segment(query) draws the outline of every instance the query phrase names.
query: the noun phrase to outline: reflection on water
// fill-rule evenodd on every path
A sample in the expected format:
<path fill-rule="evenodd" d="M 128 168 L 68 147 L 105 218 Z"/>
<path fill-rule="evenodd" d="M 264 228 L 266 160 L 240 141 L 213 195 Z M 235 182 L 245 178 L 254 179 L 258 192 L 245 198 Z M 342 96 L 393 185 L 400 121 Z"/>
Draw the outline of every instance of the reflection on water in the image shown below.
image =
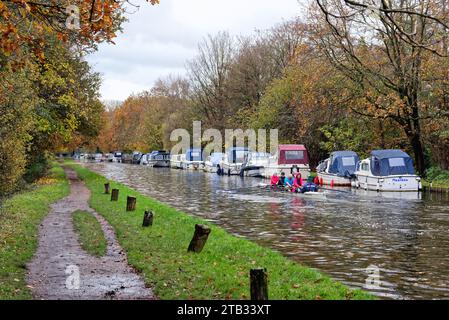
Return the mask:
<path fill-rule="evenodd" d="M 205 219 L 223 227 L 233 234 L 246 237 L 264 246 L 270 247 L 299 262 L 323 271 L 351 287 L 365 288 L 368 266 L 373 265 L 380 269 L 380 288 L 368 290 L 380 296 L 390 298 L 449 298 L 449 199 L 440 195 L 425 195 L 422 199 L 419 193 L 381 193 L 344 189 L 327 192 L 326 197 L 313 197 L 287 193 L 270 192 L 259 187 L 260 179 L 221 176 L 197 172 L 108 163 L 88 163 L 87 167 L 109 178 L 123 183 L 172 206 Z"/>

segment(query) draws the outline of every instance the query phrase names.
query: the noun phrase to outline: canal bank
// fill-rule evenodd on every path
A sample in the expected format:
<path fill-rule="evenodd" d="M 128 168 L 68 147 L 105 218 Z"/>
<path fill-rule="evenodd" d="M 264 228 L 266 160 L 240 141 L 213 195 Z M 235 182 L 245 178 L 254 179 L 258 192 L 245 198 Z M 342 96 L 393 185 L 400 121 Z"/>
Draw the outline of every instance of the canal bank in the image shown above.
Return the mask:
<path fill-rule="evenodd" d="M 52 203 L 69 194 L 69 188 L 67 180 L 62 169 L 58 164 L 54 164 L 47 177 L 41 179 L 31 186 L 31 190 L 21 192 L 4 201 L 0 210 L 0 300 L 11 299 L 32 299 L 30 287 L 26 284 L 26 264 L 31 258 L 37 247 L 38 238 L 37 236 L 39 224 L 49 211 Z"/>
<path fill-rule="evenodd" d="M 128 254 L 128 262 L 141 273 L 146 283 L 152 287 L 156 295 L 162 299 L 249 299 L 249 269 L 262 267 L 267 269 L 269 282 L 269 299 L 372 299 L 371 295 L 360 290 L 351 290 L 346 286 L 315 270 L 298 264 L 275 251 L 260 246 L 247 240 L 231 235 L 221 228 L 196 217 L 188 215 L 160 202 L 145 196 L 132 189 L 114 181 L 110 181 L 111 187 L 119 189 L 119 200 L 115 202 L 110 201 L 110 195 L 104 194 L 105 178 L 77 165 L 70 164 L 91 191 L 90 206 L 105 217 L 115 230 L 120 244 Z M 187 249 L 197 223 L 207 224 L 212 230 L 205 247 L 200 254 L 187 253 Z M 152 209 L 155 213 L 153 227 L 142 228 L 144 210 Z M 126 212 L 126 196 L 136 197 L 137 201 L 136 212 Z M 168 193 L 176 190 L 167 190 Z"/>

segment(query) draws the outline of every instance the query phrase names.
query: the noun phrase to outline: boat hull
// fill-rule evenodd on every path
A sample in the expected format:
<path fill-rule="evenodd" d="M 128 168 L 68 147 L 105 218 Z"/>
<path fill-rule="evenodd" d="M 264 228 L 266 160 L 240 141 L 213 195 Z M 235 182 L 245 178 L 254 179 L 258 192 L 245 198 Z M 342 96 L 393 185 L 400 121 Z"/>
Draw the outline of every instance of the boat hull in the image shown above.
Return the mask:
<path fill-rule="evenodd" d="M 356 174 L 355 187 L 367 190 L 381 191 L 398 192 L 410 192 L 417 191 L 421 190 L 421 183 L 420 178 L 416 175 L 402 175 L 382 177 L 371 176 L 369 175 Z"/>
<path fill-rule="evenodd" d="M 353 181 L 349 178 L 339 176 L 334 174 L 329 174 L 324 172 L 320 172 L 316 174 L 320 180 L 322 179 L 324 185 L 344 186 L 351 186 L 351 181 Z"/>
<path fill-rule="evenodd" d="M 223 169 L 223 173 L 226 175 L 240 175 L 240 172 L 243 164 L 237 163 L 236 164 L 232 163 L 227 163 L 223 162 L 222 164 L 221 162 L 221 168 Z"/>
<path fill-rule="evenodd" d="M 212 173 L 216 173 L 217 171 L 217 166 L 215 165 L 205 163 L 203 167 L 202 168 L 203 171 L 205 172 Z"/>
<path fill-rule="evenodd" d="M 246 167 L 242 169 L 243 176 L 252 177 L 263 177 L 263 175 L 264 167 L 261 167 L 253 166 L 251 167 Z"/>
<path fill-rule="evenodd" d="M 170 167 L 170 161 L 168 160 L 150 160 L 148 164 L 148 166 L 155 167 Z"/>
<path fill-rule="evenodd" d="M 204 164 L 203 162 L 199 161 L 183 161 L 181 165 L 183 170 L 200 170 L 203 168 Z"/>

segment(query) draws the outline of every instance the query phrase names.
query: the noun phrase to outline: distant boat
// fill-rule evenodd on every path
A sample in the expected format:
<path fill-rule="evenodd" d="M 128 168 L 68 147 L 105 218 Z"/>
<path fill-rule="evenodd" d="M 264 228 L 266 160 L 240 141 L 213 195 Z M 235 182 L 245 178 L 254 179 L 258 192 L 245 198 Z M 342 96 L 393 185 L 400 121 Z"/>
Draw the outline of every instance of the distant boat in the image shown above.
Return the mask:
<path fill-rule="evenodd" d="M 215 152 L 213 153 L 207 157 L 204 163 L 203 171 L 207 172 L 216 173 L 218 169 L 220 163 L 222 159 L 224 154 L 220 152 Z"/>
<path fill-rule="evenodd" d="M 234 147 L 228 149 L 222 159 L 220 163 L 220 168 L 223 174 L 232 175 L 239 175 L 244 161 L 246 156 L 250 151 L 247 147 Z"/>
<path fill-rule="evenodd" d="M 357 163 L 360 161 L 359 156 L 353 151 L 335 151 L 330 154 L 329 158 L 326 159 L 321 162 L 320 163 L 317 168 L 317 174 L 319 179 L 323 181 L 323 184 L 327 185 L 344 186 L 351 186 L 351 180 L 355 179 L 354 173 L 356 170 Z"/>
<path fill-rule="evenodd" d="M 242 166 L 240 175 L 243 176 L 258 177 L 262 177 L 264 173 L 265 167 L 269 163 L 269 159 L 271 155 L 269 153 L 261 152 L 249 152 L 246 157 L 244 162 Z"/>
<path fill-rule="evenodd" d="M 421 188 L 421 178 L 415 172 L 413 161 L 407 153 L 397 149 L 389 149 L 387 150 L 373 150 L 369 158 L 360 161 L 355 172 L 356 179 L 354 184 L 357 187 L 368 190 L 385 191 L 419 191 Z"/>
<path fill-rule="evenodd" d="M 146 164 L 145 163 L 149 166 L 154 167 L 169 167 L 170 165 L 170 153 L 164 150 L 159 150 L 155 151 L 150 152 L 152 153 L 147 154 L 142 158 L 145 159 L 141 161 L 142 164 Z"/>
<path fill-rule="evenodd" d="M 182 169 L 189 170 L 197 170 L 201 169 L 204 165 L 204 163 L 202 157 L 202 153 L 201 149 L 188 149 L 185 155 L 185 157 L 181 162 Z"/>
<path fill-rule="evenodd" d="M 279 175 L 282 171 L 286 174 L 294 173 L 299 172 L 303 177 L 307 177 L 310 173 L 308 152 L 305 146 L 301 144 L 282 144 L 278 145 L 278 149 L 276 153 L 270 157 L 268 162 L 263 171 L 263 176 L 269 178 L 275 173 Z"/>
<path fill-rule="evenodd" d="M 181 169 L 183 168 L 182 165 L 185 160 L 186 155 L 184 154 L 172 154 L 170 157 L 170 168 L 177 169 Z"/>

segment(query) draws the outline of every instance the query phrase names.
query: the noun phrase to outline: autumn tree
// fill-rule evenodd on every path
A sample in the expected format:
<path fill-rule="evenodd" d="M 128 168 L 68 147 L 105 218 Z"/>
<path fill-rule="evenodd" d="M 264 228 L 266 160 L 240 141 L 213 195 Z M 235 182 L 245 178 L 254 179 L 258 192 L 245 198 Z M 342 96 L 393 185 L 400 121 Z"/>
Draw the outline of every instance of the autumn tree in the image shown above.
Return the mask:
<path fill-rule="evenodd" d="M 198 111 L 205 123 L 205 125 L 219 129 L 224 129 L 224 122 L 229 105 L 228 94 L 226 88 L 226 84 L 230 68 L 234 54 L 234 39 L 226 32 L 221 32 L 214 36 L 210 35 L 201 42 L 198 47 L 198 53 L 196 57 L 188 63 L 188 76 L 189 74 L 192 90 L 192 97 Z"/>
<path fill-rule="evenodd" d="M 447 47 L 446 43 L 449 18 L 445 10 L 444 1 L 430 0 L 425 1 L 417 0 L 369 0 L 365 1 L 351 0 L 317 0 L 311 11 L 315 43 L 323 51 L 334 66 L 357 86 L 357 90 L 352 93 L 359 96 L 351 108 L 356 112 L 364 116 L 381 119 L 391 119 L 402 128 L 413 151 L 417 168 L 420 173 L 424 173 L 425 166 L 422 124 L 427 119 L 448 116 L 445 105 L 429 105 L 430 101 L 424 97 L 444 80 L 428 77 L 431 73 L 427 68 L 431 65 L 447 66 Z M 435 64 L 428 61 L 440 61 Z"/>

